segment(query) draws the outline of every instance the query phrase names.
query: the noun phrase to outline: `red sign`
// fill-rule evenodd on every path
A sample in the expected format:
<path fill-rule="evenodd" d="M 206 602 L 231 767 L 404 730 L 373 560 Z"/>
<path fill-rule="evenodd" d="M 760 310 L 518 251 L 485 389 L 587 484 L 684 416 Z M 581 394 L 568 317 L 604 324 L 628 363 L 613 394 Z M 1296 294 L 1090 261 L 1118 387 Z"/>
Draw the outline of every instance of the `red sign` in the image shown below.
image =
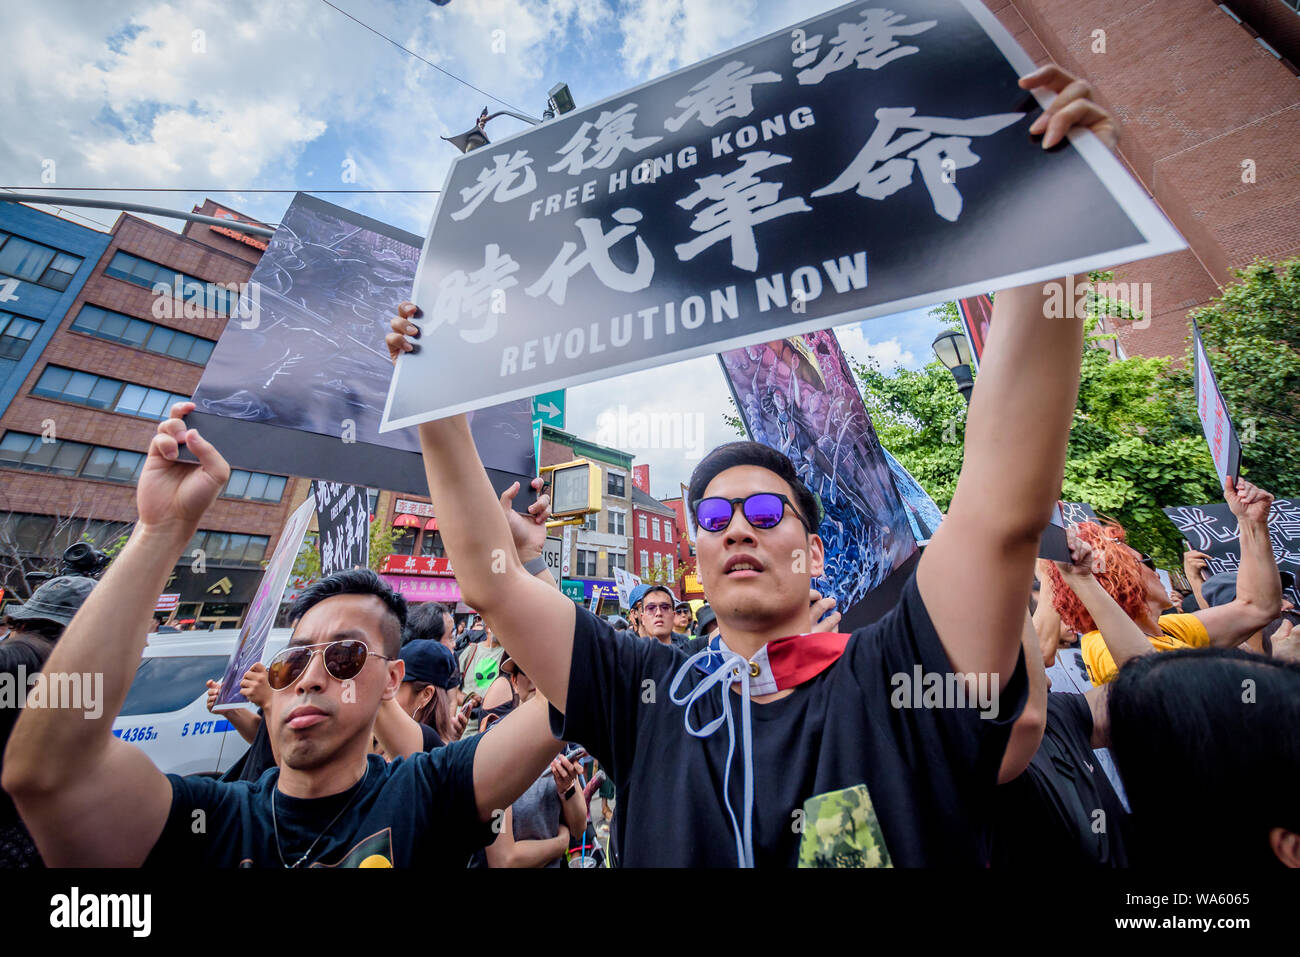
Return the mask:
<path fill-rule="evenodd" d="M 397 499 L 395 505 L 395 512 L 403 514 L 412 514 L 424 517 L 433 517 L 434 515 L 432 504 L 403 499 Z"/>
<path fill-rule="evenodd" d="M 176 610 L 179 603 L 180 593 L 170 593 L 166 594 L 160 594 L 154 610 L 156 612 L 168 612 Z"/>
<path fill-rule="evenodd" d="M 212 231 L 264 251 L 268 248 L 268 241 L 261 237 L 225 227 L 210 225 L 209 227 Z M 213 212 L 213 217 L 240 222 L 245 222 L 254 225 L 263 225 L 255 221 L 242 217 L 237 214 L 220 207 L 216 207 Z"/>
<path fill-rule="evenodd" d="M 404 575 L 418 575 L 448 577 L 455 577 L 449 559 L 429 556 L 413 556 L 389 555 L 380 571 L 385 574 Z"/>
<path fill-rule="evenodd" d="M 649 481 L 649 464 L 633 465 L 633 485 L 648 495 L 650 494 Z"/>
<path fill-rule="evenodd" d="M 992 304 L 990 297 L 986 294 L 959 300 L 958 305 L 961 318 L 971 349 L 976 370 L 982 357 L 991 322 Z"/>

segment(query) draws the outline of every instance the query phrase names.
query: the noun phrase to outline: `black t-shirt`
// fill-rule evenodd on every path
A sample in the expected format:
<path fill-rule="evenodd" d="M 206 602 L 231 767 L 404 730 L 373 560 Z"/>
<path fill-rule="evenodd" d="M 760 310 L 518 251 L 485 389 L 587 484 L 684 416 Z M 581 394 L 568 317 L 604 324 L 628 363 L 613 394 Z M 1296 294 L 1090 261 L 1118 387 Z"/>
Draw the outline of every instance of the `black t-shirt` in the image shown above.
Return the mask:
<path fill-rule="evenodd" d="M 446 744 L 434 728 L 424 723 L 418 723 L 422 737 L 422 751 L 429 752 L 442 747 Z"/>
<path fill-rule="evenodd" d="M 207 778 L 168 775 L 174 791 L 170 816 L 145 866 L 180 867 L 282 867 L 275 836 L 277 827 L 283 860 L 292 865 L 328 827 L 304 866 L 357 867 L 369 859 L 369 866 L 385 866 L 379 858 L 397 867 L 422 866 L 463 868 L 472 853 L 495 838 L 489 823 L 480 822 L 473 788 L 473 763 L 478 738 L 387 762 L 372 753 L 365 779 L 345 792 L 317 799 L 296 799 L 275 791 L 279 768 L 270 769 L 256 782 L 221 783 Z M 337 822 L 329 824 L 351 798 L 352 803 Z M 271 821 L 273 793 L 276 825 Z"/>
<path fill-rule="evenodd" d="M 1061 692 L 1048 694 L 1046 726 L 1041 745 L 1023 774 L 997 789 L 992 860 L 994 867 L 1023 868 L 1047 865 L 1062 867 L 1128 866 L 1122 835 L 1126 814 L 1091 745 L 1093 718 L 1085 695 Z"/>
<path fill-rule="evenodd" d="M 988 861 L 983 826 L 1012 723 L 1023 708 L 1027 686 L 1023 657 L 1000 695 L 997 715 L 981 719 L 978 708 L 892 708 L 891 676 L 951 672 L 951 667 L 912 578 L 895 608 L 880 620 L 852 634 L 840 659 L 780 701 L 752 705 L 754 784 L 753 825 L 755 866 L 877 864 L 882 840 L 894 866 L 983 865 Z M 565 716 L 551 708 L 551 727 L 557 738 L 583 743 L 618 786 L 613 841 L 620 866 L 737 866 L 732 824 L 721 796 L 728 741 L 725 724 L 704 740 L 690 736 L 683 727 L 683 708 L 671 702 L 669 686 L 686 657 L 681 650 L 613 631 L 605 622 L 578 610 Z M 741 697 L 730 691 L 736 743 L 730 778 L 730 802 L 738 821 L 744 820 Z M 691 710 L 696 729 L 721 712 L 720 693 L 715 690 Z M 677 691 L 680 698 L 704 678 L 694 667 Z"/>
<path fill-rule="evenodd" d="M 54 643 L 35 635 L 26 634 L 22 637 L 9 636 L 0 641 L 0 673 L 13 676 L 9 680 L 13 697 L 13 705 L 0 705 L 0 770 L 3 770 L 3 755 L 14 726 L 22 711 L 21 704 L 25 702 L 32 678 L 41 671 L 52 650 Z M 0 825 L 10 825 L 18 822 L 19 818 L 11 799 L 5 792 L 0 791 Z M 21 677 L 25 683 L 19 683 Z"/>

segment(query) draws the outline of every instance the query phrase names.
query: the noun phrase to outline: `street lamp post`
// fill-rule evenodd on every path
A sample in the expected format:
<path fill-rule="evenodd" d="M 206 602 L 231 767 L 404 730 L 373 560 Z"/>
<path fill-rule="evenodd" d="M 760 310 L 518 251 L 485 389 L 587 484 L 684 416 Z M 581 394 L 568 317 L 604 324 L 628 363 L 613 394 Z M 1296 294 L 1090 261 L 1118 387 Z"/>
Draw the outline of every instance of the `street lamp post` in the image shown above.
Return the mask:
<path fill-rule="evenodd" d="M 548 93 L 548 104 L 542 120 L 506 108 L 490 114 L 485 106 L 474 127 L 464 133 L 442 138 L 453 145 L 463 153 L 479 148 L 490 143 L 485 131 L 486 122 L 502 115 L 510 116 L 533 125 L 539 125 L 546 120 L 552 119 L 556 113 L 565 114 L 576 107 L 567 83 L 559 83 Z"/>
<path fill-rule="evenodd" d="M 964 334 L 955 330 L 944 330 L 933 340 L 932 347 L 937 358 L 953 375 L 959 391 L 965 400 L 969 404 L 974 385 L 974 381 L 971 368 L 971 354 L 969 342 Z"/>

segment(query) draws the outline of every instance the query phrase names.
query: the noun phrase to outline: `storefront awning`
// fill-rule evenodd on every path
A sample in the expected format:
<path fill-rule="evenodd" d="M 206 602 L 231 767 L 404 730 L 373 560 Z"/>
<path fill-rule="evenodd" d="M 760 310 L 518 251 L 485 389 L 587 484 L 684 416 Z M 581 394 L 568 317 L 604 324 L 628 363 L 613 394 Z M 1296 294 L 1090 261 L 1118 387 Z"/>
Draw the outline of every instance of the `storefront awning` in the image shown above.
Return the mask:
<path fill-rule="evenodd" d="M 394 528 L 403 527 L 421 528 L 421 522 L 419 518 L 410 514 L 401 514 L 396 517 L 393 524 Z"/>
<path fill-rule="evenodd" d="M 427 531 L 437 531 L 438 527 L 436 516 L 435 518 L 430 518 L 424 525 L 424 529 Z"/>

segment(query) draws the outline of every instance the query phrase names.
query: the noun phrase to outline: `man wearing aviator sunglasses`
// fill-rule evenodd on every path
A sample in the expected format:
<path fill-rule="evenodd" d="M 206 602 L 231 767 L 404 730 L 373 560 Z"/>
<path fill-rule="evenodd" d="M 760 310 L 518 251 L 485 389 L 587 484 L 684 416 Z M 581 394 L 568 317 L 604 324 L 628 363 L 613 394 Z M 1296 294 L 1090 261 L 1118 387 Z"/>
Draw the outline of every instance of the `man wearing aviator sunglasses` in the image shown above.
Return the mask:
<path fill-rule="evenodd" d="M 328 577 L 307 589 L 292 606 L 292 643 L 266 667 L 271 699 L 263 711 L 279 763 L 256 780 L 230 783 L 161 773 L 141 750 L 113 736 L 112 727 L 139 663 L 157 596 L 209 507 L 225 487 L 231 470 L 217 450 L 181 420 L 195 405 L 179 402 L 152 440 L 137 488 L 138 522 L 128 542 L 67 630 L 48 663 L 53 670 L 103 673 L 103 715 L 94 720 L 70 709 L 24 709 L 6 756 L 3 785 L 15 800 L 46 863 L 55 866 L 408 866 L 414 864 L 463 867 L 473 851 L 493 841 L 493 811 L 508 807 L 531 785 L 562 747 L 548 730 L 544 699 L 539 696 L 505 719 L 493 734 L 390 762 L 369 753 L 379 705 L 395 697 L 404 676 L 404 663 L 397 657 L 406 616 L 406 602 L 370 570 L 353 570 Z M 542 552 L 549 501 L 543 496 L 525 516 L 513 516 L 520 546 Z M 182 443 L 198 457 L 198 465 L 178 461 Z M 512 501 L 517 486 L 492 505 L 497 514 Z"/>
<path fill-rule="evenodd" d="M 697 571 L 719 627 L 717 645 L 696 654 L 621 635 L 572 603 L 531 584 L 521 566 L 493 564 L 509 540 L 507 523 L 487 510 L 494 498 L 463 415 L 418 426 L 435 512 L 465 600 L 492 617 L 502 643 L 551 701 L 554 733 L 585 745 L 620 791 L 611 845 L 625 866 L 984 865 L 988 859 L 985 814 L 1026 688 L 1021 641 L 1038 542 L 1059 497 L 1083 345 L 1081 318 L 1045 320 L 1061 283 L 1000 290 L 966 428 L 964 465 L 952 504 L 890 614 L 853 635 L 809 634 L 809 583 L 824 570 L 816 500 L 783 454 L 751 442 L 716 448 L 694 469 L 687 498 L 697 525 Z M 1111 115 L 1089 99 L 1090 88 L 1054 65 L 1020 78 L 1021 89 L 1045 87 L 1056 95 L 1027 132 L 1053 147 L 1073 128 L 1084 127 L 1113 147 L 1116 135 Z M 969 703 L 925 708 L 900 699 L 892 679 L 916 674 L 981 676 L 1001 697 L 984 715 Z M 422 316 L 415 304 L 403 303 L 386 340 L 393 359 L 412 349 Z"/>

